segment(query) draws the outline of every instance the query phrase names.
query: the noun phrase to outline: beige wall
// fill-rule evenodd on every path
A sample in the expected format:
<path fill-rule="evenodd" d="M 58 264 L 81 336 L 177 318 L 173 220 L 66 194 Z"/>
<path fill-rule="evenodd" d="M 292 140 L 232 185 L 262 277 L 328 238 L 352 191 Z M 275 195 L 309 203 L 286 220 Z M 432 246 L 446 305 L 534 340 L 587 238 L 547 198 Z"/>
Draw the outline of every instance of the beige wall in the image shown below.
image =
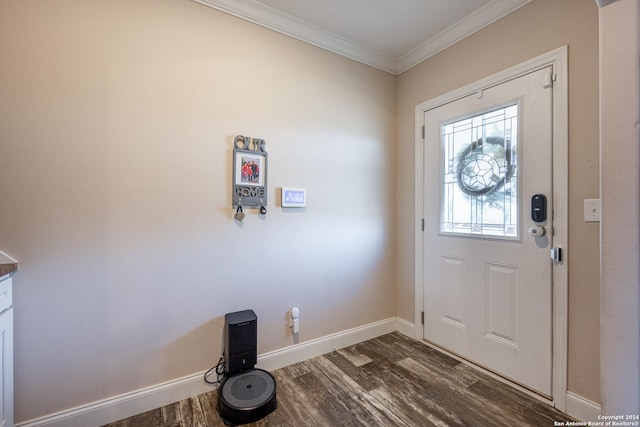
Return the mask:
<path fill-rule="evenodd" d="M 398 139 L 397 162 L 397 236 L 398 240 L 396 305 L 397 315 L 410 321 L 414 319 L 414 237 L 415 229 L 414 206 L 414 131 L 415 105 L 564 45 L 569 45 L 569 111 L 570 131 L 569 154 L 569 240 L 568 262 L 569 268 L 569 340 L 568 389 L 595 402 L 600 402 L 599 379 L 599 245 L 598 224 L 583 222 L 583 198 L 598 198 L 598 12 L 595 2 L 583 0 L 534 0 L 533 2 L 413 68 L 399 76 L 397 101 Z"/>
<path fill-rule="evenodd" d="M 600 124 L 601 194 L 603 219 L 601 225 L 601 248 L 602 252 L 601 269 L 601 365 L 602 414 L 640 414 L 640 241 L 640 224 L 638 210 L 640 203 L 639 171 L 640 167 L 640 130 L 638 123 L 640 116 L 640 0 L 621 0 L 600 9 L 599 19 L 600 43 Z"/>
<path fill-rule="evenodd" d="M 29 2 L 10 0 L 0 2 L 0 183 L 0 249 L 21 261 L 15 278 L 16 418 L 18 422 L 208 369 L 220 355 L 220 335 L 223 313 L 252 307 L 259 316 L 259 353 L 293 344 L 286 325 L 286 310 L 293 305 L 301 307 L 301 342 L 396 315 L 414 320 L 413 122 L 415 105 L 565 44 L 569 46 L 570 121 L 570 237 L 569 390 L 599 403 L 598 225 L 582 221 L 582 199 L 598 197 L 598 56 L 597 7 L 589 0 L 537 0 L 396 78 L 186 0 L 149 0 Z M 233 222 L 230 204 L 231 141 L 237 133 L 266 139 L 269 156 L 269 214 L 262 221 L 250 210 L 242 228 Z M 278 207 L 276 191 L 281 186 L 306 186 L 310 205 L 303 211 L 284 211 Z"/>
<path fill-rule="evenodd" d="M 394 316 L 395 77 L 186 0 L 41 1 L 3 0 L 0 4 L 0 200 L 0 249 L 20 261 L 15 283 L 15 399 L 18 422 L 203 371 L 219 359 L 223 314 L 252 307 L 259 317 L 259 354 L 292 345 L 285 312 L 294 304 L 300 308 L 300 342 Z M 230 203 L 232 140 L 237 133 L 266 139 L 269 156 L 269 213 L 264 220 L 249 210 L 243 226 L 234 223 Z M 282 211 L 276 193 L 280 186 L 307 187 L 307 210 Z"/>

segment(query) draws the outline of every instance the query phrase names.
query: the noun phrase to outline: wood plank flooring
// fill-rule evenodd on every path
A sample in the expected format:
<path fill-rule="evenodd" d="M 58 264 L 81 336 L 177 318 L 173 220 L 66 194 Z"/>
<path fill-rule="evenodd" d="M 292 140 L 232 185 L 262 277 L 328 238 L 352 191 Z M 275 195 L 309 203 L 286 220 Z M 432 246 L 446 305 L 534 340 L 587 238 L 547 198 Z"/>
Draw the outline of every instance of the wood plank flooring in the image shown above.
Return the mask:
<path fill-rule="evenodd" d="M 395 332 L 340 350 L 335 355 L 327 354 L 274 371 L 277 387 L 278 408 L 262 420 L 246 425 L 251 427 L 282 426 L 366 426 L 418 426 L 422 427 L 465 426 L 487 427 L 492 426 L 553 426 L 555 421 L 566 421 L 572 419 L 553 408 L 423 344 Z M 104 427 L 194 427 L 225 426 L 216 409 L 217 391 L 213 391 L 110 424 Z"/>

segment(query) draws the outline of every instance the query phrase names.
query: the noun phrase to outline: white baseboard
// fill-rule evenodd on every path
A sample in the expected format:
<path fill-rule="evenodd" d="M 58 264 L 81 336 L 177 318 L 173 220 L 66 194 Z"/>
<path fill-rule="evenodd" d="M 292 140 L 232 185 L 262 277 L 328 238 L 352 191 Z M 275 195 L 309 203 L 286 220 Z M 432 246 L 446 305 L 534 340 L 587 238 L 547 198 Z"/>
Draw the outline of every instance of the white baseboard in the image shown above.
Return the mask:
<path fill-rule="evenodd" d="M 404 319 L 398 317 L 397 320 L 397 325 L 396 330 L 400 333 L 412 339 L 415 339 L 415 324 Z"/>
<path fill-rule="evenodd" d="M 566 413 L 572 417 L 585 422 L 593 421 L 592 422 L 600 421 L 597 416 L 601 415 L 601 405 L 580 396 L 571 392 L 566 392 Z"/>
<path fill-rule="evenodd" d="M 17 424 L 16 427 L 97 427 L 209 391 L 216 388 L 203 382 L 204 371 L 181 378 L 67 410 Z M 415 324 L 400 318 L 391 318 L 323 337 L 260 355 L 256 366 L 271 371 L 330 352 L 334 348 L 342 348 L 395 331 L 414 339 Z M 581 421 L 596 421 L 601 409 L 600 405 L 571 392 L 567 392 L 566 409 L 567 414 Z"/>
<path fill-rule="evenodd" d="M 14 427 L 81 427 L 100 426 L 113 422 L 193 396 L 207 392 L 216 388 L 203 382 L 204 372 L 194 374 L 181 378 L 102 400 L 24 422 L 19 423 Z"/>
<path fill-rule="evenodd" d="M 390 318 L 380 321 L 343 331 L 338 333 L 326 336 L 260 355 L 256 367 L 271 371 L 321 355 L 331 352 L 334 348 L 339 349 L 389 333 L 396 331 L 396 318 Z"/>
<path fill-rule="evenodd" d="M 35 419 L 19 423 L 14 427 L 96 427 L 113 422 L 206 392 L 216 388 L 203 382 L 204 371 L 181 378 L 67 410 Z M 274 370 L 330 352 L 335 348 L 342 348 L 398 330 L 401 322 L 395 317 L 337 333 L 260 355 L 258 359 L 257 367 L 267 370 Z"/>

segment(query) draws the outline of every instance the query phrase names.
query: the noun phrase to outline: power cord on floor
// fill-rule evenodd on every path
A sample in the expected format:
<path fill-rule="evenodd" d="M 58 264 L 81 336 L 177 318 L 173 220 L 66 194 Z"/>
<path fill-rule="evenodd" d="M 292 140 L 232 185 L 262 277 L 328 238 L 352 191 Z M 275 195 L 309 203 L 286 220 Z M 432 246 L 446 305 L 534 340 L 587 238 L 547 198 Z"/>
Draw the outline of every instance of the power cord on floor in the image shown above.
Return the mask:
<path fill-rule="evenodd" d="M 224 366 L 224 352 L 219 360 L 217 364 L 209 369 L 204 375 L 204 379 L 205 383 L 212 385 L 220 384 L 224 379 L 225 375 Z M 214 371 L 217 375 L 217 381 L 211 381 L 207 378 L 214 373 Z"/>

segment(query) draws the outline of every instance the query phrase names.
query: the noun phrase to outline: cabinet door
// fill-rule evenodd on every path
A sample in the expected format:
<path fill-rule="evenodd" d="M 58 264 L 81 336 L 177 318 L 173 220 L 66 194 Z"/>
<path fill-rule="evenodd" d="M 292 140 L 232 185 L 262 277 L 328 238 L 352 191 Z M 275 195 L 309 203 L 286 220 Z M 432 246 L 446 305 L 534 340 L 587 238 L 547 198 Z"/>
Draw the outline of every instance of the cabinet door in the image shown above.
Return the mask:
<path fill-rule="evenodd" d="M 0 427 L 12 427 L 14 422 L 13 417 L 13 327 L 13 309 L 11 308 L 0 314 Z"/>

